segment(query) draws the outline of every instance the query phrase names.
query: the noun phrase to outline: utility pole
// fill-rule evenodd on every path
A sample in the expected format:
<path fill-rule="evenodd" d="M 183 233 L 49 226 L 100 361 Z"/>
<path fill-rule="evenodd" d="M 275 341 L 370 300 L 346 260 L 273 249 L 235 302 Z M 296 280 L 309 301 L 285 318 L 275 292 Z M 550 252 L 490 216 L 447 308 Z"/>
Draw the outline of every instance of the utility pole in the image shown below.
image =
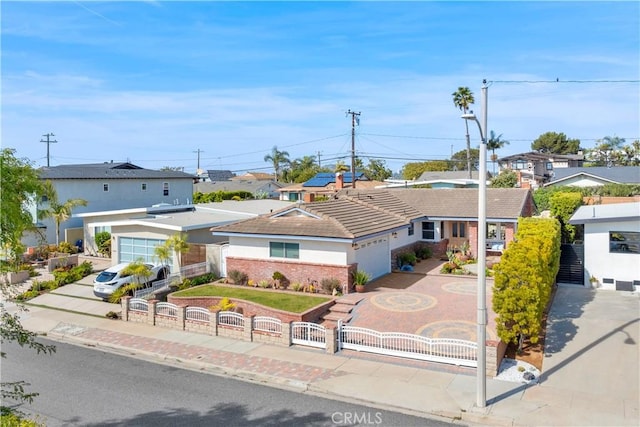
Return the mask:
<path fill-rule="evenodd" d="M 47 167 L 51 166 L 50 165 L 50 144 L 55 143 L 57 143 L 57 140 L 51 140 L 50 137 L 56 136 L 52 133 L 49 133 L 41 136 L 47 137 L 46 138 L 46 140 L 41 139 L 41 141 L 39 141 L 47 144 Z"/>
<path fill-rule="evenodd" d="M 319 151 L 317 152 L 318 164 L 319 168 L 321 168 L 321 152 Z"/>
<path fill-rule="evenodd" d="M 355 130 L 356 122 L 359 126 L 359 117 L 362 112 L 354 112 L 349 109 L 346 114 L 351 115 L 352 121 L 352 127 L 351 150 L 351 162 L 352 184 L 352 188 L 354 189 L 356 188 L 355 169 Z"/>
<path fill-rule="evenodd" d="M 204 151 L 198 148 L 195 152 L 194 150 L 193 153 L 197 153 L 197 173 L 200 169 L 200 153 L 203 153 Z"/>

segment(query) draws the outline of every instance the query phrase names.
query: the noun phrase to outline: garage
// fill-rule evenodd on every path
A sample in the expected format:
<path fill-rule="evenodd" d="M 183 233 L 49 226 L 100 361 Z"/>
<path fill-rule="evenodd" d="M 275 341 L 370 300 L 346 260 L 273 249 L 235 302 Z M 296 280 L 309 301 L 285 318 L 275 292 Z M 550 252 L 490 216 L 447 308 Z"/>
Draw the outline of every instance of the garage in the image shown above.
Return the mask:
<path fill-rule="evenodd" d="M 388 239 L 385 237 L 380 237 L 375 239 L 364 241 L 359 243 L 356 253 L 356 258 L 358 265 L 358 269 L 362 270 L 368 273 L 371 279 L 380 277 L 391 272 L 391 267 L 389 245 Z"/>
<path fill-rule="evenodd" d="M 156 260 L 154 253 L 155 247 L 164 244 L 166 240 L 129 237 L 120 237 L 118 240 L 118 262 L 130 262 L 138 260 L 142 260 L 144 262 L 155 262 Z"/>

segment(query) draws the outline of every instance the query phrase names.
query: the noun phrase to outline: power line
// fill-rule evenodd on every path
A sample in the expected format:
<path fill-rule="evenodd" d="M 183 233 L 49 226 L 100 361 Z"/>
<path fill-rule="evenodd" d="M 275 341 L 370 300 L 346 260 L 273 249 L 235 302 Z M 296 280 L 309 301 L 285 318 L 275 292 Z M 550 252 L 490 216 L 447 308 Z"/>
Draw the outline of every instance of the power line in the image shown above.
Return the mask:
<path fill-rule="evenodd" d="M 514 84 L 527 83 L 533 84 L 548 83 L 559 83 L 582 84 L 605 83 L 640 83 L 640 80 L 561 80 L 558 78 L 554 80 L 493 80 L 488 83 Z"/>

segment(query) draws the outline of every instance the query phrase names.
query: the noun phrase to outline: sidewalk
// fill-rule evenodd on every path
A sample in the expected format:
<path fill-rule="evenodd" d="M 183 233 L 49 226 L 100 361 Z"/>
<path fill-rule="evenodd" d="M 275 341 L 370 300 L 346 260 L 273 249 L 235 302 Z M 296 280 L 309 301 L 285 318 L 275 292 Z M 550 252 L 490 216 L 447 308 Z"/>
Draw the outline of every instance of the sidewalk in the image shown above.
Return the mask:
<path fill-rule="evenodd" d="M 476 377 L 465 370 L 446 369 L 446 365 L 432 364 L 425 362 L 405 364 L 399 359 L 374 357 L 343 351 L 332 356 L 318 350 L 294 347 L 288 348 L 171 330 L 137 323 L 131 323 L 37 307 L 29 307 L 29 311 L 21 316 L 23 324 L 27 329 L 46 334 L 49 338 L 152 361 L 326 397 L 427 417 L 441 417 L 466 424 L 511 425 L 638 425 L 638 403 L 602 398 L 602 387 L 584 388 L 578 399 L 561 384 L 547 380 L 541 384 L 529 386 L 487 378 L 487 408 L 475 408 Z"/>

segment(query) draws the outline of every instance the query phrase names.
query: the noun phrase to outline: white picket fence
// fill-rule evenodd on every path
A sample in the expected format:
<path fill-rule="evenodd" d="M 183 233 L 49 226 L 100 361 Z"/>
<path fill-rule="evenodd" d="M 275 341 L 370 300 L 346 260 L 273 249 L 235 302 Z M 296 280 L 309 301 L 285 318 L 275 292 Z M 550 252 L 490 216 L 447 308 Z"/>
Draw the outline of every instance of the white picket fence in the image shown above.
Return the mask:
<path fill-rule="evenodd" d="M 205 322 L 210 322 L 211 318 L 211 313 L 209 309 L 201 307 L 187 307 L 185 311 L 185 316 L 186 320 L 198 321 Z"/>
<path fill-rule="evenodd" d="M 320 348 L 326 348 L 326 328 L 321 325 L 309 322 L 292 322 L 291 327 L 291 344 L 297 344 Z"/>
<path fill-rule="evenodd" d="M 139 298 L 132 298 L 129 303 L 129 308 L 131 311 L 144 312 L 148 312 L 148 304 L 147 300 Z"/>
<path fill-rule="evenodd" d="M 233 312 L 229 311 L 222 311 L 218 313 L 218 324 L 223 325 L 237 327 L 244 327 L 244 317 L 242 313 Z"/>
<path fill-rule="evenodd" d="M 258 331 L 282 334 L 282 321 L 276 318 L 264 316 L 256 316 L 254 319 L 253 329 Z"/>
<path fill-rule="evenodd" d="M 165 279 L 152 282 L 151 286 L 136 290 L 134 294 L 134 298 L 149 298 L 155 293 L 166 289 L 174 281 L 178 281 L 182 278 L 187 278 L 194 277 L 208 273 L 209 267 L 208 262 L 203 262 L 201 263 L 193 264 L 181 267 L 180 274 L 174 273 L 169 274 Z"/>
<path fill-rule="evenodd" d="M 339 348 L 401 357 L 422 360 L 472 367 L 477 367 L 477 343 L 460 339 L 430 338 L 412 334 L 393 332 L 380 332 L 365 328 L 343 325 L 339 321 L 338 332 Z"/>

